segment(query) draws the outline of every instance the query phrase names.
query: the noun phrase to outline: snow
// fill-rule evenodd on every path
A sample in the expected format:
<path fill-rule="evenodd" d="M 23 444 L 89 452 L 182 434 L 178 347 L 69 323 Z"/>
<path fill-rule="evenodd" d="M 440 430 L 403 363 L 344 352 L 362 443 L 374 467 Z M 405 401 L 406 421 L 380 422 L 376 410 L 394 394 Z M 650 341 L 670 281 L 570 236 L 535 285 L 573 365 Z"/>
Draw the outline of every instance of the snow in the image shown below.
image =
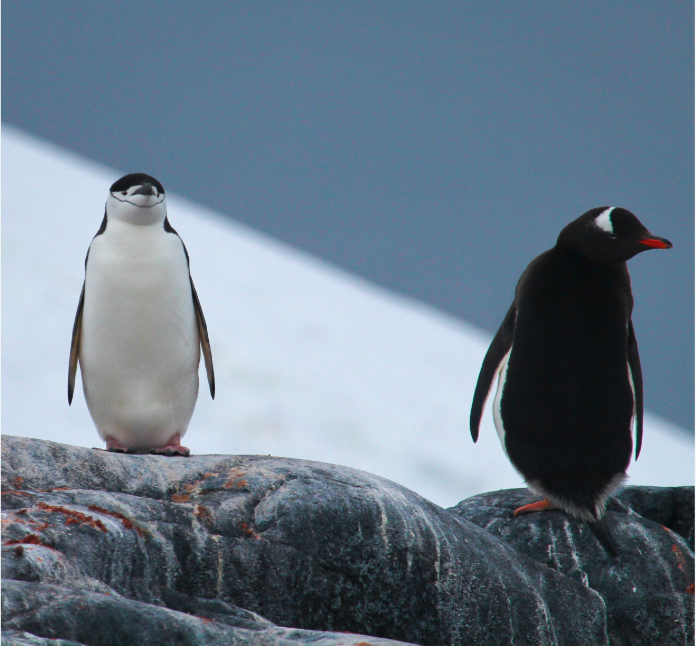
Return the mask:
<path fill-rule="evenodd" d="M 489 400 L 477 445 L 472 442 L 468 428 L 469 409 L 480 365 L 491 338 L 486 333 L 422 304 L 394 294 L 179 197 L 168 194 L 169 219 L 185 241 L 191 258 L 191 269 L 209 327 L 217 380 L 216 401 L 210 399 L 202 365 L 199 401 L 185 443 L 195 453 L 267 454 L 323 461 L 363 469 L 400 483 L 446 507 L 479 492 L 524 485 L 505 457 L 493 426 Z M 67 372 L 71 329 L 83 279 L 85 252 L 100 224 L 108 188 L 121 174 L 3 125 L 2 176 L 2 418 L 3 432 L 90 447 L 102 446 L 86 409 L 79 380 L 72 408 L 67 403 Z M 667 485 L 694 484 L 694 444 L 689 436 L 665 421 L 647 413 L 642 455 L 629 471 L 632 484 Z"/>

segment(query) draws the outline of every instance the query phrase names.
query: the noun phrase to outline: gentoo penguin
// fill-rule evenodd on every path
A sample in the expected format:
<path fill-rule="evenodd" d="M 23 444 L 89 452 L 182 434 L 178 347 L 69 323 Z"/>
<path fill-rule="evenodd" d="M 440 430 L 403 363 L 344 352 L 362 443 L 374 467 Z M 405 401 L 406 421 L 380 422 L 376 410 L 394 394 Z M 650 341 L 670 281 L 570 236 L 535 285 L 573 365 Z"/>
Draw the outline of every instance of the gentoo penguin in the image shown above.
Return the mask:
<path fill-rule="evenodd" d="M 198 396 L 198 369 L 202 347 L 211 396 L 215 394 L 213 363 L 206 323 L 189 270 L 189 257 L 183 242 L 168 221 L 165 190 L 157 179 L 142 173 L 125 175 L 111 186 L 101 226 L 90 244 L 85 262 L 85 277 L 73 328 L 68 380 L 68 402 L 72 401 L 78 360 L 81 368 L 84 394 L 90 414 L 108 451 L 189 456 L 189 449 L 179 443 L 187 430 Z"/>
<path fill-rule="evenodd" d="M 626 261 L 644 250 L 672 248 L 670 241 L 652 235 L 630 211 L 614 207 L 601 207 L 592 209 L 566 226 L 560 233 L 556 246 L 535 258 L 524 271 L 516 287 L 515 298 L 484 358 L 472 403 L 470 426 L 473 439 L 476 443 L 482 411 L 496 376 L 500 376 L 493 406 L 494 421 L 504 452 L 532 491 L 543 497 L 543 501 L 518 508 L 514 515 L 556 508 L 586 522 L 609 553 L 616 557 L 616 547 L 604 517 L 606 499 L 624 482 L 632 451 L 632 423 L 635 419 L 635 456 L 637 460 L 641 448 L 643 416 L 642 375 L 636 338 L 631 319 L 633 299 Z"/>

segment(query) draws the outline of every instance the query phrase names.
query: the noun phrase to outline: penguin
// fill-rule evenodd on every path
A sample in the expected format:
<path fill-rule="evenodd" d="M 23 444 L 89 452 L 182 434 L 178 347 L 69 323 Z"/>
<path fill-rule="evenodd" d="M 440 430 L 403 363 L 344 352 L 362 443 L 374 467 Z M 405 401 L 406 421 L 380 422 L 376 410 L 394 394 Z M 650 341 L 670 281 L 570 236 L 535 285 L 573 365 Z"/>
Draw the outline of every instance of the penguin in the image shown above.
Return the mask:
<path fill-rule="evenodd" d="M 566 226 L 559 235 L 556 246 L 533 259 L 518 281 L 513 301 L 484 358 L 472 402 L 470 426 L 473 441 L 477 442 L 482 411 L 497 376 L 498 385 L 493 404 L 494 423 L 504 452 L 531 490 L 544 500 L 518 508 L 513 515 L 556 508 L 586 522 L 610 555 L 618 556 L 617 547 L 604 517 L 607 498 L 624 482 L 633 450 L 637 460 L 641 449 L 643 422 L 643 383 L 637 342 L 632 320 L 633 299 L 626 261 L 645 250 L 673 248 L 669 240 L 652 235 L 631 211 L 616 207 L 599 207 L 590 210 Z"/>
<path fill-rule="evenodd" d="M 72 403 L 78 362 L 81 370 L 84 394 L 91 417 L 108 451 L 120 453 L 143 453 L 188 456 L 191 450 L 181 444 L 194 410 L 199 389 L 198 368 L 202 348 L 211 397 L 215 397 L 215 381 L 211 349 L 206 322 L 190 272 L 188 253 L 183 241 L 168 221 L 165 190 L 158 180 L 144 173 L 133 173 L 120 178 L 110 188 L 101 225 L 88 248 L 85 264 L 85 277 L 74 322 L 69 360 L 68 403 Z"/>

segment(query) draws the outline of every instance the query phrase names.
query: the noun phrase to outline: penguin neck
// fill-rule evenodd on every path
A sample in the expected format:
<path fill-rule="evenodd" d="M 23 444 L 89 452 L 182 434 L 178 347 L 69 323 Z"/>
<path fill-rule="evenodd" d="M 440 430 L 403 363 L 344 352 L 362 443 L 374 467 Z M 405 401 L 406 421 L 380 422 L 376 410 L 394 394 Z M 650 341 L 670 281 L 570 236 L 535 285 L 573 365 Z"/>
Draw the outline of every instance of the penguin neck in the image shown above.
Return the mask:
<path fill-rule="evenodd" d="M 613 272 L 623 273 L 627 272 L 627 266 L 626 261 L 616 261 L 612 260 L 605 262 L 601 262 L 595 259 L 590 258 L 585 254 L 574 246 L 566 243 L 559 239 L 554 249 L 559 255 L 577 263 L 578 265 L 586 268 L 586 271 L 593 272 Z"/>
<path fill-rule="evenodd" d="M 605 284 L 613 284 L 621 289 L 628 288 L 629 292 L 631 283 L 629 270 L 626 262 L 600 263 L 590 259 L 575 249 L 559 242 L 552 250 L 565 267 L 573 267 L 573 273 L 578 272 L 589 280 Z"/>

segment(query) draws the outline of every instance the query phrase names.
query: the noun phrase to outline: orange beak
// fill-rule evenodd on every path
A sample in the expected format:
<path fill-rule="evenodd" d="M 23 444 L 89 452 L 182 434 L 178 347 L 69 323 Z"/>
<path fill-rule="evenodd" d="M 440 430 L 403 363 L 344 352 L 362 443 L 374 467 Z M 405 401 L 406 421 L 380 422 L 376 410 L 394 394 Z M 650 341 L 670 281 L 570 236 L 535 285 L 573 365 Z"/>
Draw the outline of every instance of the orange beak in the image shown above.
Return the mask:
<path fill-rule="evenodd" d="M 669 249 L 673 247 L 672 243 L 665 239 L 654 237 L 656 238 L 648 238 L 638 241 L 642 244 L 652 248 L 661 249 Z"/>

